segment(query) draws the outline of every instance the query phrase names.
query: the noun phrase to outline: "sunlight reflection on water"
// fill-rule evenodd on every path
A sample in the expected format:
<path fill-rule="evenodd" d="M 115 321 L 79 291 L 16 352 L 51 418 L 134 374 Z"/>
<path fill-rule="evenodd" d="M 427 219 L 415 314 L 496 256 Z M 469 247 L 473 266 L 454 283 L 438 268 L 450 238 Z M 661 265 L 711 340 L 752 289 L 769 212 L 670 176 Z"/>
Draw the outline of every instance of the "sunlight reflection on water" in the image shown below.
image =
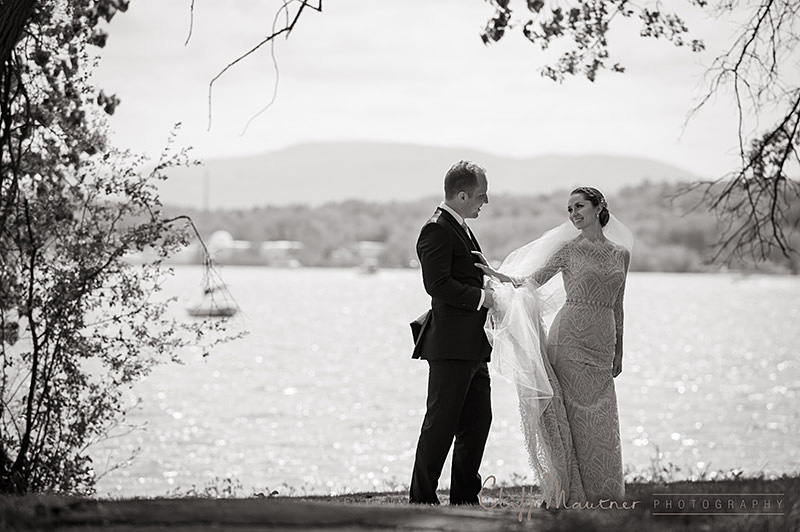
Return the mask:
<path fill-rule="evenodd" d="M 253 490 L 278 489 L 322 493 L 393 488 L 408 484 L 418 432 L 424 414 L 427 363 L 410 359 L 411 345 L 408 323 L 429 305 L 417 270 L 384 270 L 375 275 L 361 275 L 352 270 L 225 267 L 222 272 L 244 313 L 232 322 L 252 332 L 244 338 L 217 348 L 204 360 L 197 351 L 184 354 L 184 365 L 162 366 L 130 393 L 130 403 L 143 399 L 128 418 L 131 423 L 147 427 L 100 444 L 93 454 L 98 471 L 142 448 L 130 466 L 103 475 L 97 486 L 99 495 L 140 496 L 162 495 L 175 488 L 201 487 L 215 477 L 237 479 L 247 495 Z M 741 468 L 747 473 L 800 471 L 798 399 L 800 392 L 800 327 L 800 279 L 790 277 L 632 273 L 626 291 L 625 358 L 623 374 L 617 379 L 624 463 L 633 470 L 648 469 L 658 447 L 663 454 L 662 463 L 672 462 L 687 471 Z M 513 387 L 499 377 L 493 380 L 493 422 L 481 472 L 512 484 L 529 478 Z M 202 273 L 198 267 L 178 267 L 166 290 L 180 299 L 174 311 L 181 317 L 198 292 Z M 442 486 L 449 486 L 449 460 L 442 477 Z"/>

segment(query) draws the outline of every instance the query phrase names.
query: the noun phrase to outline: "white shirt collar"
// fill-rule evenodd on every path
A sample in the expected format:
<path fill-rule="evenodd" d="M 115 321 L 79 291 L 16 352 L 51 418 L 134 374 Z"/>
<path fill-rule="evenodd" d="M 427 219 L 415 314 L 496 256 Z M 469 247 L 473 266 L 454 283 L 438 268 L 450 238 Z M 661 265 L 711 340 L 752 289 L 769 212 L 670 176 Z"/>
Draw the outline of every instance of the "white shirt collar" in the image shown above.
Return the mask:
<path fill-rule="evenodd" d="M 460 226 L 463 226 L 465 222 L 463 218 L 443 201 L 438 205 L 444 210 L 445 210 L 452 215 Z"/>

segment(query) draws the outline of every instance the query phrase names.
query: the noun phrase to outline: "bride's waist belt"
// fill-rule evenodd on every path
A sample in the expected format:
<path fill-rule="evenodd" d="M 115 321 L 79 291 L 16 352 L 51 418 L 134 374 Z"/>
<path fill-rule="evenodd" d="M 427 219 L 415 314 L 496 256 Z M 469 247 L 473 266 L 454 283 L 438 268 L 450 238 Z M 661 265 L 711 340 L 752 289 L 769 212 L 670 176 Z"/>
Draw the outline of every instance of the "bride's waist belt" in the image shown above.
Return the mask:
<path fill-rule="evenodd" d="M 589 299 L 583 298 L 576 298 L 567 298 L 566 303 L 589 306 L 597 306 L 606 308 L 613 309 L 613 305 L 611 303 L 607 303 L 603 301 Z"/>

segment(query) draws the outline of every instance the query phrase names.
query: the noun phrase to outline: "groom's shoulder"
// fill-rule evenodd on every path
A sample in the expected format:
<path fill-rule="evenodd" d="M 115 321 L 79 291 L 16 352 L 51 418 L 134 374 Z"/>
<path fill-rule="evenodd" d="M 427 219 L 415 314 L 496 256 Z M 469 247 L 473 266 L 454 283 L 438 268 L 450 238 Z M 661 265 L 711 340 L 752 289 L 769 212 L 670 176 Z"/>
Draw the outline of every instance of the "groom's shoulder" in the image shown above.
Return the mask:
<path fill-rule="evenodd" d="M 437 209 L 428 219 L 425 223 L 422 228 L 423 230 L 429 226 L 433 225 L 446 226 L 446 219 L 442 212 L 445 212 L 441 209 Z"/>
<path fill-rule="evenodd" d="M 442 210 L 437 208 L 437 211 L 433 213 L 422 226 L 420 230 L 420 237 L 426 235 L 431 236 L 436 235 L 443 236 L 448 233 L 447 227 L 446 218 L 442 216 Z"/>
<path fill-rule="evenodd" d="M 442 215 L 443 211 L 441 209 L 437 209 L 430 218 L 426 221 L 425 225 L 432 224 L 436 224 L 443 220 Z"/>

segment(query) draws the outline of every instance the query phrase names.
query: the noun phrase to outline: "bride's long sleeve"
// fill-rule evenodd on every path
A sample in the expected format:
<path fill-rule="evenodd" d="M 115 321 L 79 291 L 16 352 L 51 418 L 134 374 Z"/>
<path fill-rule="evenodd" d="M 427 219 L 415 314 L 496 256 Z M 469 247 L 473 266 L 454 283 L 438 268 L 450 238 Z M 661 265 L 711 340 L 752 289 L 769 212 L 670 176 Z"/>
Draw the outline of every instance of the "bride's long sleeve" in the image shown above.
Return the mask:
<path fill-rule="evenodd" d="M 532 274 L 528 279 L 532 280 L 537 287 L 544 284 L 566 266 L 566 246 L 562 246 L 553 254 L 543 266 Z"/>

